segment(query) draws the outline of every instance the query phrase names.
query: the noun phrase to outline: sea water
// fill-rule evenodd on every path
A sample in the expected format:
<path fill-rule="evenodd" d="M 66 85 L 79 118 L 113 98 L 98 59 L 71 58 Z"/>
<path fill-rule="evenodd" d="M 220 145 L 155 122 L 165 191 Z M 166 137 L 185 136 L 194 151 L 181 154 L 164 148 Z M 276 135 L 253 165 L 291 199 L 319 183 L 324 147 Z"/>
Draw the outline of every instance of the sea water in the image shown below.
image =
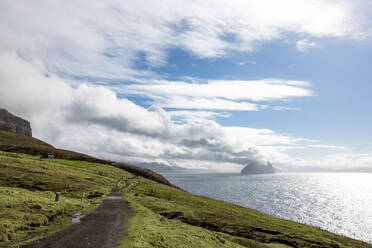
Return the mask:
<path fill-rule="evenodd" d="M 267 175 L 216 174 L 195 173 L 191 174 L 184 174 L 166 173 L 165 177 L 174 184 L 193 194 L 202 195 L 252 208 L 274 216 L 319 227 L 326 230 L 342 235 L 372 243 L 372 173 L 282 173 Z"/>

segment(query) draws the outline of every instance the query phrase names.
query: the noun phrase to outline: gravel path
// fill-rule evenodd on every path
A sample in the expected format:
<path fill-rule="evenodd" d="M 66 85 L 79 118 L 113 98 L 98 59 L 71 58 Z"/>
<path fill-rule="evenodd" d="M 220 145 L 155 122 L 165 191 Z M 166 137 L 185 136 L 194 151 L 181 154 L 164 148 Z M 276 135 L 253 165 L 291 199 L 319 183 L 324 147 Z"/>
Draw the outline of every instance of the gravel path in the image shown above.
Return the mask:
<path fill-rule="evenodd" d="M 99 248 L 110 248 L 115 247 L 123 232 L 127 216 L 130 208 L 129 203 L 123 200 L 119 189 L 112 191 L 112 193 L 103 199 L 103 203 L 91 213 L 82 219 L 81 223 L 74 224 L 69 227 L 50 236 L 26 245 L 22 246 L 22 248 L 92 248 L 90 247 Z"/>

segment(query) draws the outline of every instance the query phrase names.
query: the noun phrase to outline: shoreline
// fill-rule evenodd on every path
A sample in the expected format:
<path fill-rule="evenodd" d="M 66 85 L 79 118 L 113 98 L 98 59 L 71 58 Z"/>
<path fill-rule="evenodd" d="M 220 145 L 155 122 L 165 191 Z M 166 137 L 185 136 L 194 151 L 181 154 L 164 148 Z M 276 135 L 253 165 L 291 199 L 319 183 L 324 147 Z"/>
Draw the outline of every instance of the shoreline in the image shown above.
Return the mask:
<path fill-rule="evenodd" d="M 313 219 L 311 214 L 301 219 L 294 217 L 298 215 L 288 215 L 287 212 L 279 213 L 273 210 L 275 208 L 264 208 L 252 203 L 248 205 L 247 201 L 243 201 L 236 198 L 231 198 L 231 192 L 224 191 L 224 194 L 218 194 L 212 191 L 193 190 L 191 186 L 187 187 L 185 182 L 181 183 L 177 183 L 177 179 L 171 176 L 184 177 L 206 176 L 205 181 L 208 181 L 209 177 L 215 177 L 217 182 L 218 179 L 221 185 L 225 184 L 224 179 L 226 176 L 239 178 L 240 179 L 250 178 L 263 179 L 271 178 L 281 176 L 308 176 L 331 175 L 338 175 L 342 172 L 311 172 L 306 173 L 302 172 L 281 172 L 274 174 L 250 175 L 243 175 L 239 173 L 205 173 L 201 174 L 191 173 L 162 173 L 162 175 L 168 179 L 172 183 L 190 193 L 213 198 L 214 199 L 220 200 L 239 205 L 240 206 L 259 211 L 270 216 L 307 225 L 350 238 L 356 239 L 365 242 L 372 244 L 372 236 L 367 234 L 361 234 L 361 232 L 337 228 L 338 225 L 342 225 L 338 222 L 334 222 L 333 225 L 327 224 L 328 228 L 323 225 L 318 223 L 319 220 Z M 351 175 L 371 176 L 369 173 L 353 172 L 343 172 L 344 174 Z M 326 216 L 330 217 L 334 214 L 331 210 Z M 196 185 L 199 178 L 194 178 L 193 183 Z M 200 184 L 198 189 L 205 189 Z M 365 230 L 371 230 L 372 227 L 368 229 L 368 225 Z M 229 198 L 225 196 L 229 194 Z M 313 194 L 317 194 L 314 191 Z M 179 179 L 178 182 L 182 180 Z"/>

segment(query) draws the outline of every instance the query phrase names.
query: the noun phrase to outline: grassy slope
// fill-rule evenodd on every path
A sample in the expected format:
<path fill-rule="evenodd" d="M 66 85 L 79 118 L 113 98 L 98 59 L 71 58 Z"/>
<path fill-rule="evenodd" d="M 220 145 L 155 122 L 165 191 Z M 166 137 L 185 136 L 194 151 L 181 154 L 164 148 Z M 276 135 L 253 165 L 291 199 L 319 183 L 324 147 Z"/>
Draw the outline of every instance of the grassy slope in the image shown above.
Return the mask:
<path fill-rule="evenodd" d="M 254 247 L 372 247 L 372 245 L 340 236 L 312 227 L 289 221 L 274 218 L 256 211 L 225 202 L 190 194 L 177 188 L 140 177 L 114 167 L 101 164 L 83 161 L 76 161 L 58 159 L 52 160 L 43 160 L 38 157 L 18 153 L 0 152 L 0 247 L 4 244 L 45 231 L 52 232 L 63 227 L 72 221 L 70 215 L 79 210 L 87 212 L 96 206 L 97 200 L 82 199 L 83 192 L 90 196 L 96 192 L 108 193 L 112 188 L 129 184 L 123 195 L 131 204 L 133 211 L 129 227 L 124 238 L 121 242 L 120 247 Z M 0 130 L 0 149 L 11 146 L 13 150 L 19 152 L 24 148 L 35 149 L 37 155 L 41 153 L 36 149 L 47 149 L 50 145 L 28 137 L 9 133 L 1 134 Z M 55 191 L 62 192 L 61 202 L 53 203 Z M 68 158 L 72 158 L 76 153 L 67 151 Z M 15 140 L 9 141 L 10 137 Z"/>
<path fill-rule="evenodd" d="M 195 195 L 148 180 L 140 178 L 131 181 L 131 186 L 124 195 L 136 211 L 126 237 L 122 242 L 122 247 L 279 247 L 354 247 L 372 247 L 372 245 L 337 235 L 317 228 L 269 216 L 258 211 L 205 197 Z"/>
<path fill-rule="evenodd" d="M 26 154 L 35 155 L 39 155 L 50 152 L 56 155 L 57 158 L 72 160 L 85 161 L 98 163 L 105 164 L 125 170 L 135 175 L 144 177 L 167 185 L 172 185 L 164 177 L 148 169 L 143 168 L 121 163 L 105 160 L 95 158 L 88 155 L 71 151 L 56 148 L 40 140 L 28 136 L 5 130 L 0 129 L 0 150 L 2 151 L 22 153 Z"/>
<path fill-rule="evenodd" d="M 0 152 L 0 247 L 12 241 L 30 237 L 37 233 L 44 232 L 52 232 L 63 227 L 67 224 L 71 223 L 71 216 L 77 211 L 88 212 L 94 208 L 99 201 L 96 199 L 88 199 L 88 196 L 96 194 L 96 192 L 106 194 L 110 192 L 113 188 L 121 185 L 132 175 L 122 170 L 105 165 L 93 163 L 77 161 L 59 160 L 43 160 L 36 156 L 14 153 Z M 57 203 L 54 202 L 55 192 L 61 192 L 61 200 Z M 82 198 L 85 191 L 86 198 Z"/>
<path fill-rule="evenodd" d="M 82 199 L 83 192 L 90 196 L 96 192 L 108 193 L 112 188 L 129 184 L 124 193 L 124 198 L 130 202 L 133 209 L 133 214 L 130 220 L 130 225 L 120 247 L 273 247 L 372 247 L 367 244 L 304 225 L 271 217 L 256 211 L 225 202 L 190 194 L 184 191 L 143 178 L 135 176 L 122 170 L 102 164 L 78 161 L 60 160 L 43 160 L 38 157 L 15 153 L 0 152 L 0 196 L 2 200 L 0 204 L 0 245 L 28 236 L 45 231 L 52 232 L 63 227 L 70 222 L 71 215 L 78 210 L 90 211 L 96 204 L 97 200 Z M 62 193 L 61 201 L 53 204 L 54 194 L 57 190 Z"/>

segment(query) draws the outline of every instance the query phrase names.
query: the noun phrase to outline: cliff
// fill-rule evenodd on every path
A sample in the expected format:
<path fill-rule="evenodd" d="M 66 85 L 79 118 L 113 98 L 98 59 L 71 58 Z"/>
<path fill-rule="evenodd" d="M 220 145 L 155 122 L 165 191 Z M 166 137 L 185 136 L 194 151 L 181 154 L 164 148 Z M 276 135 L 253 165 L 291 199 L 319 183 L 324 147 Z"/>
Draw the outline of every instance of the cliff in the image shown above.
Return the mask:
<path fill-rule="evenodd" d="M 30 124 L 28 121 L 14 115 L 10 113 L 5 109 L 0 109 L 0 129 L 5 130 L 9 130 L 18 133 L 26 135 L 32 137 L 32 132 Z"/>
<path fill-rule="evenodd" d="M 268 163 L 265 165 L 255 161 L 251 161 L 242 169 L 241 174 L 271 174 L 275 173 L 275 169 L 273 167 L 270 162 L 266 162 Z"/>

